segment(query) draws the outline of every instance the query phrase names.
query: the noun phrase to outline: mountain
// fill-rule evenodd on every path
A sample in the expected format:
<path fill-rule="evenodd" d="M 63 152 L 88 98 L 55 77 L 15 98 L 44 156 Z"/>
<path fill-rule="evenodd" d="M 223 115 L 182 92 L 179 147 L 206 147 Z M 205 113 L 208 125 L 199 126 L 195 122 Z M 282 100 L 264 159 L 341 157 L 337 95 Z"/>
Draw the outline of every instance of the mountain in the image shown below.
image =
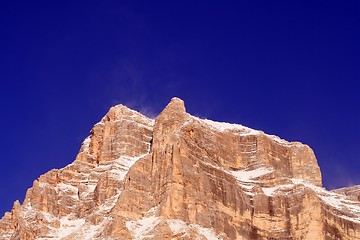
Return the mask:
<path fill-rule="evenodd" d="M 6 213 L 0 221 L 0 239 L 189 239 L 360 239 L 360 214 L 359 187 L 329 191 L 322 187 L 321 173 L 313 151 L 309 146 L 298 142 L 289 142 L 272 135 L 236 124 L 222 123 L 201 119 L 188 114 L 181 99 L 173 98 L 155 120 L 149 118 L 122 105 L 113 106 L 102 120 L 93 127 L 89 136 L 83 142 L 75 161 L 62 169 L 54 169 L 39 177 L 27 192 L 23 203 L 15 202 L 11 212 Z"/>

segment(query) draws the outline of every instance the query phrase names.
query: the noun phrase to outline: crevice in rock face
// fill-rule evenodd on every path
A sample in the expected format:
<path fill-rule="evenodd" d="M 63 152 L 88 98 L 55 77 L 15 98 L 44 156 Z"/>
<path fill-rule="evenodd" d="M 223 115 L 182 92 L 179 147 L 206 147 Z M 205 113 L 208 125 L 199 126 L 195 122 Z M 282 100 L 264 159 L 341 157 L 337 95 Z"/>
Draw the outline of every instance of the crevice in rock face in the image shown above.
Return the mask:
<path fill-rule="evenodd" d="M 273 217 L 274 216 L 274 212 L 273 199 L 274 198 L 270 197 L 268 199 L 269 213 L 270 217 Z"/>
<path fill-rule="evenodd" d="M 150 154 L 153 150 L 153 137 L 152 137 L 149 143 L 149 152 Z"/>

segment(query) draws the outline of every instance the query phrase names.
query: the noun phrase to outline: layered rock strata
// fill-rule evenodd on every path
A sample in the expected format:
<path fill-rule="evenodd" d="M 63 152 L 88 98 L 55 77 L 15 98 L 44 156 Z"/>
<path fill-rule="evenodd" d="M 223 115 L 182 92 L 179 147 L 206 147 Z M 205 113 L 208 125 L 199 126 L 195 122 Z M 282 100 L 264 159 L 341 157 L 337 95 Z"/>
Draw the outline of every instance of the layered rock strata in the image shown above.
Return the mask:
<path fill-rule="evenodd" d="M 5 214 L 0 221 L 0 239 L 275 239 L 360 239 L 360 205 L 359 200 L 343 191 L 330 192 L 321 187 L 321 174 L 314 154 L 310 147 L 298 142 L 288 142 L 277 137 L 236 124 L 221 123 L 197 118 L 187 113 L 182 100 L 174 97 L 156 119 L 152 120 L 122 105 L 113 106 L 103 119 L 92 128 L 90 136 L 86 138 L 75 161 L 63 169 L 50 171 L 34 181 L 33 187 L 28 190 L 23 203 L 15 202 L 12 211 Z"/>

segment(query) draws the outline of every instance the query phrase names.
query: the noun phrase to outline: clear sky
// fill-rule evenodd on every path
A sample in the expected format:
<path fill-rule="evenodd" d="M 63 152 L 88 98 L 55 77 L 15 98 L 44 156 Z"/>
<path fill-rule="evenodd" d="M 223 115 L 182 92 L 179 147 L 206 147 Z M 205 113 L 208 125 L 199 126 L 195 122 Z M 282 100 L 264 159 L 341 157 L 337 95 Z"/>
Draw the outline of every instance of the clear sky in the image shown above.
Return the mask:
<path fill-rule="evenodd" d="M 360 97 L 358 84 L 360 77 L 360 1 L 254 1 L 125 1 L 45 1 L 41 3 L 9 1 L 0 5 L 0 33 L 1 127 L 0 148 L 1 152 L 0 185 L 0 216 L 6 210 L 10 210 L 15 199 L 23 200 L 27 188 L 31 187 L 34 180 L 52 168 L 62 168 L 73 161 L 84 138 L 113 104 L 122 103 L 151 116 L 156 116 L 173 96 L 183 98 L 190 114 L 214 120 L 238 123 L 276 135 L 291 141 L 300 141 L 311 146 L 314 150 L 323 174 L 324 187 L 331 189 L 360 183 Z"/>

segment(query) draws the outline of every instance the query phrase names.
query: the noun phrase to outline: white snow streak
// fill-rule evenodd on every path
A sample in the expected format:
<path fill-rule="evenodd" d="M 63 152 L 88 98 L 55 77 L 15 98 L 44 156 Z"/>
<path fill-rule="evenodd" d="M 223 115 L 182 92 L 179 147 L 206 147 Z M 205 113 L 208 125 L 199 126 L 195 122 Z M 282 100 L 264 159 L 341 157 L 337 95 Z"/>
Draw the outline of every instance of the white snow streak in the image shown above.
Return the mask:
<path fill-rule="evenodd" d="M 89 148 L 91 141 L 91 136 L 89 136 L 86 138 L 85 139 L 82 144 L 82 150 L 87 153 L 89 153 Z"/>
<path fill-rule="evenodd" d="M 301 179 L 290 179 L 294 184 L 284 184 L 272 187 L 260 187 L 266 196 L 273 196 L 276 191 L 281 191 L 293 189 L 296 185 L 301 184 L 305 187 L 309 188 L 315 191 L 317 195 L 324 203 L 333 207 L 341 211 L 349 212 L 350 214 L 355 215 L 355 217 L 351 217 L 339 214 L 340 217 L 354 222 L 360 222 L 360 205 L 353 201 L 346 199 L 346 196 L 332 192 L 326 190 L 311 183 L 305 181 Z M 223 169 L 224 171 L 229 173 L 235 177 L 238 181 L 238 185 L 244 189 L 246 194 L 252 196 L 255 194 L 251 191 L 255 185 L 261 186 L 261 181 L 255 180 L 254 179 L 272 172 L 273 169 L 266 168 L 262 167 L 257 169 L 249 171 L 242 170 L 234 171 L 227 171 Z"/>
<path fill-rule="evenodd" d="M 197 232 L 202 235 L 209 240 L 217 240 L 222 239 L 217 236 L 213 230 L 209 228 L 205 228 L 199 225 L 195 224 L 189 224 L 181 220 L 174 219 L 166 220 L 160 217 L 151 216 L 149 217 L 145 217 L 137 221 L 130 221 L 126 222 L 126 226 L 133 236 L 135 240 L 141 240 L 147 238 L 152 237 L 151 232 L 162 220 L 166 221 L 171 231 L 175 234 L 184 233 L 183 237 L 184 236 L 189 235 L 190 230 Z"/>
<path fill-rule="evenodd" d="M 292 184 L 283 184 L 285 185 L 280 185 L 273 187 L 265 188 L 264 186 L 262 189 L 265 195 L 269 196 L 273 196 L 275 191 L 280 190 L 292 189 L 295 186 Z"/>
<path fill-rule="evenodd" d="M 65 237 L 71 234 L 80 230 L 81 228 L 85 223 L 85 219 L 79 219 L 71 220 L 67 218 L 69 217 L 65 217 L 60 219 L 60 224 L 61 224 L 58 232 L 58 236 L 56 236 L 60 239 Z"/>
<path fill-rule="evenodd" d="M 249 171 L 244 170 L 228 171 L 229 173 L 235 177 L 238 181 L 245 182 L 253 182 L 253 180 L 251 180 L 267 174 L 273 172 L 273 169 L 262 167 L 254 170 L 247 170 Z"/>
<path fill-rule="evenodd" d="M 260 133 L 260 131 L 254 130 L 252 129 L 239 124 L 233 124 L 222 122 L 218 122 L 206 119 L 202 119 L 196 118 L 199 120 L 205 123 L 212 128 L 222 132 L 226 131 L 235 130 L 239 130 L 244 131 L 244 134 L 255 135 L 259 133 Z"/>
<path fill-rule="evenodd" d="M 174 219 L 172 220 L 167 220 L 168 225 L 171 231 L 175 234 L 177 234 L 181 232 L 186 230 L 187 226 L 187 224 L 183 221 Z"/>
<path fill-rule="evenodd" d="M 142 218 L 141 220 L 135 221 L 130 221 L 126 222 L 126 227 L 131 231 L 134 236 L 136 240 L 140 240 L 144 238 L 145 237 L 149 237 L 148 234 L 151 230 L 152 230 L 159 224 L 160 220 L 158 217 L 150 216 L 152 217 Z"/>
<path fill-rule="evenodd" d="M 356 215 L 356 217 L 352 217 L 346 216 L 339 214 L 340 217 L 348 220 L 358 222 L 360 223 L 360 205 L 356 202 L 349 200 L 343 195 L 328 191 L 326 189 L 316 186 L 301 179 L 290 179 L 292 180 L 294 184 L 301 184 L 315 191 L 321 200 L 325 202 L 326 204 L 331 206 L 339 210 L 342 210 L 346 209 L 351 213 L 355 215 Z"/>
<path fill-rule="evenodd" d="M 212 229 L 202 227 L 199 225 L 193 224 L 189 225 L 195 228 L 203 235 L 209 240 L 218 240 L 221 239 L 217 237 L 215 233 L 214 233 Z"/>
<path fill-rule="evenodd" d="M 168 225 L 171 230 L 174 234 L 178 234 L 184 232 L 185 236 L 187 235 L 189 230 L 192 229 L 194 229 L 209 240 L 218 240 L 220 239 L 211 228 L 205 228 L 197 224 L 188 224 L 185 222 L 181 220 L 173 219 L 170 220 L 167 220 Z"/>
<path fill-rule="evenodd" d="M 201 119 L 196 117 L 192 117 L 197 120 L 203 122 L 213 129 L 222 132 L 236 130 L 240 131 L 242 132 L 238 133 L 240 136 L 255 135 L 263 134 L 270 138 L 278 143 L 288 145 L 286 144 L 291 144 L 287 141 L 282 139 L 275 135 L 270 135 L 263 132 L 259 130 L 255 130 L 244 126 L 240 124 L 234 124 L 223 122 L 219 122 L 206 119 Z"/>

